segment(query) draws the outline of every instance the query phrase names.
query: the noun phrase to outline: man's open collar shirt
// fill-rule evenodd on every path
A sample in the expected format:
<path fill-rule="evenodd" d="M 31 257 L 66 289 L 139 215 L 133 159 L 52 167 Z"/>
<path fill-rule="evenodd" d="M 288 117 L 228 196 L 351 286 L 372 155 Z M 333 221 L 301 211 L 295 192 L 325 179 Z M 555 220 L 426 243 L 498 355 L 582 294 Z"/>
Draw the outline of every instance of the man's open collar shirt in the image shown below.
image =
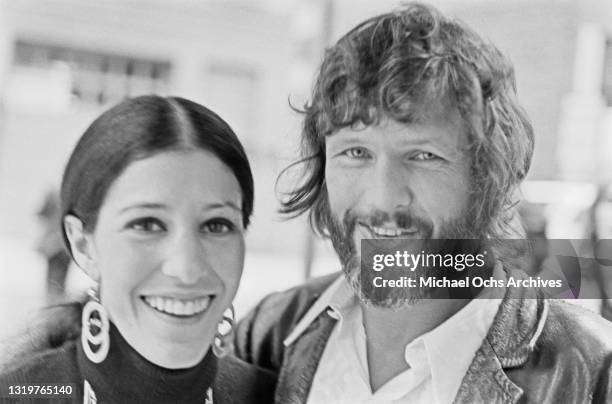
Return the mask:
<path fill-rule="evenodd" d="M 408 343 L 404 350 L 404 358 L 409 368 L 391 379 L 375 392 L 371 391 L 366 349 L 366 338 L 361 307 L 344 276 L 339 276 L 319 298 L 284 343 L 289 346 L 313 320 L 324 311 L 337 322 L 326 346 L 316 371 L 308 399 L 308 404 L 331 403 L 373 403 L 451 403 L 474 356 L 490 328 L 503 296 L 503 290 L 486 289 L 478 299 L 474 299 L 454 315 L 437 327 Z M 504 277 L 501 266 L 496 266 L 495 278 Z"/>

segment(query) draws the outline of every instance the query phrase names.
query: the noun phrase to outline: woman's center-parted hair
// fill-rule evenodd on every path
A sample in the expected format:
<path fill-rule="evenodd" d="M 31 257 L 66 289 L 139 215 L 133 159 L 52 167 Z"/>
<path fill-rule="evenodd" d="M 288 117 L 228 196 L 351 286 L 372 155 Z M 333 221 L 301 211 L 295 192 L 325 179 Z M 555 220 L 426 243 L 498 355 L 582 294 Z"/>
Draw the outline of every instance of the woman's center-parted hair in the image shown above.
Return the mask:
<path fill-rule="evenodd" d="M 475 225 L 485 237 L 502 238 L 516 234 L 512 224 L 515 203 L 514 196 L 516 188 L 529 169 L 533 152 L 534 139 L 532 127 L 525 113 L 517 101 L 513 67 L 495 46 L 484 40 L 461 22 L 445 17 L 433 7 L 417 3 L 411 3 L 398 10 L 372 18 L 358 25 L 327 50 L 316 79 L 310 102 L 305 106 L 301 148 L 302 158 L 284 171 L 281 176 L 296 165 L 305 165 L 302 181 L 281 200 L 281 213 L 295 216 L 308 211 L 312 227 L 317 233 L 328 236 L 330 214 L 325 179 L 325 139 L 343 128 L 376 125 L 386 118 L 408 124 L 427 120 L 427 106 L 437 105 L 458 110 L 468 129 L 473 201 L 470 216 L 478 221 Z"/>
<path fill-rule="evenodd" d="M 151 95 L 128 99 L 106 111 L 91 124 L 80 139 L 72 153 L 64 172 L 61 188 L 62 218 L 70 214 L 79 218 L 87 231 L 94 231 L 100 209 L 109 188 L 119 175 L 134 161 L 146 158 L 162 152 L 185 150 L 204 150 L 216 155 L 233 173 L 241 187 L 243 224 L 247 228 L 253 210 L 254 186 L 250 165 L 242 145 L 230 126 L 216 114 L 203 106 L 183 98 L 155 96 Z M 70 248 L 64 231 L 66 246 Z"/>

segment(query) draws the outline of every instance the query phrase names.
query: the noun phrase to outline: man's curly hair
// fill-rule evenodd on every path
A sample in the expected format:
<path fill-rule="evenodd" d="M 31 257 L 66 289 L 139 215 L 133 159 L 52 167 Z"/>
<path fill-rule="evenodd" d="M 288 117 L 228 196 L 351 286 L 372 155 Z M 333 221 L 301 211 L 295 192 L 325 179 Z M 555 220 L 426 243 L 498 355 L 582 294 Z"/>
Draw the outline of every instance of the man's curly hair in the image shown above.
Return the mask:
<path fill-rule="evenodd" d="M 526 114 L 517 102 L 514 70 L 509 60 L 492 44 L 484 40 L 461 22 L 444 16 L 433 7 L 417 3 L 411 3 L 398 10 L 372 18 L 358 25 L 327 50 L 315 83 L 311 100 L 304 108 L 301 151 L 303 156 L 296 164 L 305 164 L 305 174 L 298 186 L 281 199 L 281 213 L 295 216 L 309 211 L 310 222 L 316 233 L 327 236 L 330 216 L 325 178 L 325 138 L 343 128 L 376 125 L 385 117 L 403 123 L 417 122 L 425 116 L 424 105 L 452 105 L 459 112 L 469 131 L 469 152 L 471 156 L 472 194 L 472 217 L 476 219 L 475 228 L 482 229 L 483 237 L 502 238 L 511 236 L 515 190 L 529 169 L 534 143 L 533 130 Z"/>

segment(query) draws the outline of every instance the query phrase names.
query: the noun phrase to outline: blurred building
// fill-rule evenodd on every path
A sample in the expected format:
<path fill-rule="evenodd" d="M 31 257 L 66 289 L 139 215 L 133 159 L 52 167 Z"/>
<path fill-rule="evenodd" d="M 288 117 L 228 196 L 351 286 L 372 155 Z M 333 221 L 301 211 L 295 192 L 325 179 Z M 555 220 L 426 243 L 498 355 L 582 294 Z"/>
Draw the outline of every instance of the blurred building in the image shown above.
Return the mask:
<path fill-rule="evenodd" d="M 0 3 L 0 100 L 2 107 L 0 122 L 0 235 L 31 241 L 38 231 L 35 214 L 48 190 L 59 186 L 61 173 L 74 143 L 88 125 L 102 110 L 126 97 L 152 93 L 183 96 L 202 103 L 219 113 L 234 129 L 245 145 L 255 172 L 256 192 L 255 215 L 249 241 L 251 248 L 295 251 L 301 246 L 306 229 L 303 221 L 280 223 L 275 212 L 277 206 L 274 190 L 274 181 L 279 171 L 293 157 L 299 117 L 288 107 L 288 100 L 300 71 L 295 65 L 295 43 L 305 34 L 296 31 L 290 8 L 277 6 L 274 2 L 161 0 L 82 1 L 78 0 L 8 0 Z M 309 21 L 301 24 L 307 35 Z"/>

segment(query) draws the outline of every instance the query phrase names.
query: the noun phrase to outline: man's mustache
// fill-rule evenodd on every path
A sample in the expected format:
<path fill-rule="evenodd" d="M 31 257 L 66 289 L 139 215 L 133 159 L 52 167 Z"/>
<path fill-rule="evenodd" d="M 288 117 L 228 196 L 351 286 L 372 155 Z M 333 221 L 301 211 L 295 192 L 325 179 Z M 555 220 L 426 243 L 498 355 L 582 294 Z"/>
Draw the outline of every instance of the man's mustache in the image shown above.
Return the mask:
<path fill-rule="evenodd" d="M 430 237 L 433 232 L 433 224 L 428 220 L 407 210 L 396 211 L 391 213 L 380 210 L 375 210 L 365 213 L 358 213 L 348 209 L 344 214 L 342 222 L 344 229 L 352 231 L 357 223 L 364 224 L 368 226 L 380 227 L 391 224 L 400 229 L 415 229 L 425 238 Z"/>

